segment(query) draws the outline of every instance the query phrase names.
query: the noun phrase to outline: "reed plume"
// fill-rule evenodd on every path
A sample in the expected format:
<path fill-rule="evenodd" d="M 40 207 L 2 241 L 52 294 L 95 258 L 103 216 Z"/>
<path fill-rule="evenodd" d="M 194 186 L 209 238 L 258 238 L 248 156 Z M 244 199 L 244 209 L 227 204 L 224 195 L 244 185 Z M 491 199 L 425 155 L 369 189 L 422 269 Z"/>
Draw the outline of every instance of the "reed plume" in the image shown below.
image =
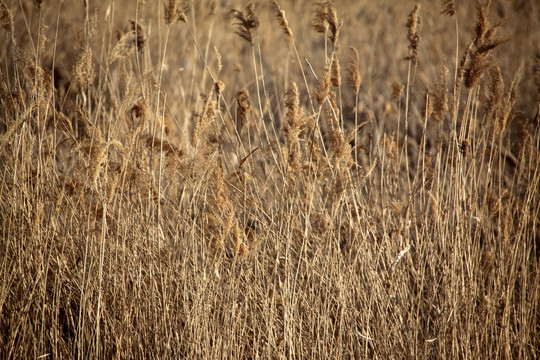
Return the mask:
<path fill-rule="evenodd" d="M 285 11 L 281 9 L 277 1 L 276 0 L 272 0 L 272 1 L 274 8 L 274 14 L 276 18 L 278 21 L 278 23 L 288 38 L 292 39 L 294 36 L 293 37 L 293 32 L 288 23 L 286 16 Z"/>
<path fill-rule="evenodd" d="M 349 85 L 357 95 L 359 91 L 361 83 L 361 77 L 359 69 L 359 54 L 357 49 L 353 47 L 350 47 L 351 51 L 352 51 L 354 56 L 349 60 L 349 64 L 347 69 L 349 77 Z"/>
<path fill-rule="evenodd" d="M 484 5 L 479 5 L 477 9 L 477 20 L 475 28 L 475 33 L 476 35 L 474 41 L 475 50 L 470 55 L 470 60 L 465 70 L 464 79 L 465 77 L 465 86 L 469 88 L 473 87 L 478 81 L 484 72 L 492 65 L 493 61 L 490 57 L 490 52 L 508 41 L 508 39 L 504 39 L 496 36 L 498 28 L 503 24 L 504 20 L 501 20 L 493 26 L 491 28 L 487 16 L 491 2 L 492 1 L 487 1 Z"/>
<path fill-rule="evenodd" d="M 253 45 L 254 43 L 252 34 L 252 30 L 256 29 L 259 25 L 259 21 L 255 13 L 255 7 L 252 1 L 249 1 L 246 6 L 246 15 L 241 11 L 234 9 L 231 12 L 231 14 L 236 21 L 235 25 L 237 26 L 236 34 Z"/>
<path fill-rule="evenodd" d="M 440 3 L 440 5 L 442 9 L 441 13 L 446 15 L 453 16 L 457 13 L 456 12 L 454 0 L 441 0 Z"/>
<path fill-rule="evenodd" d="M 410 55 L 406 57 L 406 60 L 416 60 L 418 53 L 418 49 L 421 38 L 420 36 L 421 24 L 422 23 L 421 18 L 419 14 L 420 4 L 417 4 L 413 10 L 408 16 L 406 26 L 408 30 L 407 36 L 409 43 Z"/>
<path fill-rule="evenodd" d="M 168 0 L 170 1 L 164 5 L 164 11 L 165 21 L 167 25 L 169 25 L 177 21 L 186 22 L 187 18 L 186 17 L 190 7 L 189 1 L 183 0 L 184 1 L 174 0 Z"/>

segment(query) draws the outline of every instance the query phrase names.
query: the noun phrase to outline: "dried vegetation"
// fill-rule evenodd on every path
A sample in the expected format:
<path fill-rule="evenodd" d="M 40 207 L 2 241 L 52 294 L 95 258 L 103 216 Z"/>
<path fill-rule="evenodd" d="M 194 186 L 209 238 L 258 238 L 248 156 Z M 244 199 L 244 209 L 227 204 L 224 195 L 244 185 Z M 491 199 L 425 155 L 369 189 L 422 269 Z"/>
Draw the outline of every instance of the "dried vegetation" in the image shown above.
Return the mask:
<path fill-rule="evenodd" d="M 534 1 L 430 2 L 420 6 L 410 1 L 241 2 L 237 1 L 0 1 L 0 177 L 0 358 L 175 358 L 343 358 L 486 358 L 535 358 L 539 355 L 540 165 L 540 78 L 538 5 Z"/>

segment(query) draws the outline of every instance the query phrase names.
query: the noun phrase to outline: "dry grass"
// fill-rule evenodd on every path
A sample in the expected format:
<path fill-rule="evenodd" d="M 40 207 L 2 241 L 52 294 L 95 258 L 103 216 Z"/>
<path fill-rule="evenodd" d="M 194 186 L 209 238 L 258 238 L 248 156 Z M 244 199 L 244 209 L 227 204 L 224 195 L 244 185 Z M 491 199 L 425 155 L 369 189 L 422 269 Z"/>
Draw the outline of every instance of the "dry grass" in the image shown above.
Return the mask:
<path fill-rule="evenodd" d="M 540 165 L 540 75 L 538 6 L 533 1 L 433 2 L 420 6 L 408 1 L 353 2 L 241 1 L 0 1 L 0 138 L 0 358 L 205 358 L 379 358 L 535 358 L 539 355 Z"/>

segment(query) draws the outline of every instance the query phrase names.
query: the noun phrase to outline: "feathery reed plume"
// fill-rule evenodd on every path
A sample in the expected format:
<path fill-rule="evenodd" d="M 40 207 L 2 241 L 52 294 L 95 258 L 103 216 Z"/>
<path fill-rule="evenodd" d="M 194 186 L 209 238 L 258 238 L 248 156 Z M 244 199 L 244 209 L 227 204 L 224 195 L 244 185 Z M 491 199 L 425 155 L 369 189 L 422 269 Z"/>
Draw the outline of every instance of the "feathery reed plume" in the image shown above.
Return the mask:
<path fill-rule="evenodd" d="M 357 95 L 360 89 L 361 81 L 361 76 L 359 70 L 359 54 L 357 49 L 351 46 L 350 48 L 354 55 L 349 61 L 348 71 L 349 79 L 349 85 Z"/>
<path fill-rule="evenodd" d="M 480 3 L 477 8 L 477 22 L 475 25 L 475 45 L 479 48 L 484 41 L 484 37 L 487 31 L 489 24 L 487 17 L 487 12 L 490 5 L 491 1 L 487 1 L 483 7 Z"/>
<path fill-rule="evenodd" d="M 473 87 L 478 81 L 482 75 L 491 65 L 493 61 L 489 56 L 490 51 L 509 41 L 495 36 L 498 28 L 505 20 L 501 20 L 490 29 L 487 15 L 491 1 L 488 1 L 485 5 L 478 5 L 477 14 L 478 19 L 475 28 L 475 37 L 474 41 L 475 49 L 471 54 L 471 57 L 469 62 L 465 69 L 464 77 L 465 79 L 465 86 L 469 88 Z"/>
<path fill-rule="evenodd" d="M 5 30 L 11 34 L 15 33 L 14 32 L 14 26 L 13 17 L 10 10 L 7 7 L 3 2 L 0 2 L 0 21 L 1 25 Z"/>
<path fill-rule="evenodd" d="M 419 15 L 420 4 L 417 4 L 413 10 L 408 16 L 406 26 L 408 30 L 408 35 L 407 35 L 409 42 L 410 55 L 405 58 L 407 60 L 414 60 L 417 58 L 419 43 L 421 39 L 420 35 L 419 35 L 421 27 L 421 18 Z"/>
<path fill-rule="evenodd" d="M 145 31 L 142 25 L 136 21 L 134 20 L 129 20 L 131 27 L 131 31 L 135 36 L 135 43 L 137 50 L 141 53 L 144 49 L 146 42 L 147 37 L 146 39 Z"/>
<path fill-rule="evenodd" d="M 248 248 L 243 241 L 244 235 L 245 237 L 245 233 L 241 228 L 238 223 L 235 223 L 233 228 L 233 232 L 235 240 L 234 251 L 235 256 L 245 257 L 249 254 L 249 250 Z"/>
<path fill-rule="evenodd" d="M 238 27 L 235 33 L 248 42 L 253 45 L 252 29 L 256 29 L 259 25 L 259 21 L 255 13 L 255 6 L 251 0 L 246 6 L 246 15 L 241 11 L 234 9 L 230 12 L 234 19 L 236 19 L 235 25 Z"/>
<path fill-rule="evenodd" d="M 338 119 L 340 115 L 339 110 L 336 99 L 337 97 L 335 92 L 334 91 L 330 91 L 328 95 L 328 98 L 330 106 L 329 110 L 331 115 L 331 123 L 334 128 L 340 128 Z"/>
<path fill-rule="evenodd" d="M 249 99 L 249 93 L 247 89 L 243 89 L 237 93 L 236 98 L 238 106 L 237 126 L 237 130 L 238 134 L 241 134 L 242 130 L 247 122 L 248 118 L 247 117 L 251 110 L 251 105 Z"/>
<path fill-rule="evenodd" d="M 447 89 L 448 75 L 448 68 L 444 65 L 442 70 L 435 85 L 435 88 L 430 102 L 432 115 L 431 113 L 431 118 L 437 122 L 440 122 L 443 118 L 448 109 Z"/>
<path fill-rule="evenodd" d="M 199 115 L 196 123 L 193 130 L 192 137 L 192 146 L 196 147 L 199 139 L 199 135 L 202 133 L 204 134 L 206 131 L 210 122 L 214 119 L 216 107 L 216 102 L 212 100 L 212 96 L 205 97 L 205 100 L 202 112 Z"/>
<path fill-rule="evenodd" d="M 352 148 L 345 136 L 339 124 L 340 115 L 336 100 L 336 94 L 334 91 L 330 91 L 328 95 L 328 103 L 326 103 L 324 108 L 326 116 L 330 121 L 330 127 L 326 138 L 331 145 L 334 159 L 339 163 L 344 163 L 346 167 L 349 167 L 353 164 L 351 156 L 351 152 Z"/>
<path fill-rule="evenodd" d="M 519 70 L 514 77 L 511 84 L 507 94 L 503 100 L 498 118 L 498 127 L 500 130 L 500 135 L 504 132 L 508 124 L 511 119 L 511 115 L 515 105 L 517 93 L 517 88 L 520 78 L 521 73 Z"/>
<path fill-rule="evenodd" d="M 496 121 L 501 108 L 504 89 L 503 77 L 499 66 L 495 61 L 490 69 L 489 74 L 491 78 L 491 83 L 489 88 L 490 94 L 488 99 L 486 103 L 486 107 L 485 112 L 487 121 L 492 124 L 493 128 L 493 137 L 496 137 L 500 132 L 499 123 Z"/>
<path fill-rule="evenodd" d="M 462 82 L 465 75 L 467 65 L 467 61 L 471 52 L 471 49 L 474 43 L 472 40 L 467 46 L 464 51 L 460 61 L 457 73 L 457 78 L 455 87 L 456 91 L 456 95 L 458 93 L 461 87 L 461 82 Z M 453 101 L 454 105 L 451 107 L 454 108 L 455 104 L 458 100 L 454 98 Z"/>
<path fill-rule="evenodd" d="M 337 13 L 332 1 L 326 1 L 322 3 L 316 3 L 315 16 L 313 22 L 313 26 L 317 32 L 322 33 L 327 33 L 328 30 L 331 30 L 328 36 L 331 41 L 334 48 L 336 47 L 337 42 L 341 25 L 338 20 Z"/>
<path fill-rule="evenodd" d="M 314 90 L 315 96 L 315 97 L 320 107 L 321 106 L 322 106 L 325 100 L 328 95 L 330 88 L 330 68 L 326 67 L 324 75 L 324 77 L 320 83 L 318 88 Z"/>
<path fill-rule="evenodd" d="M 183 0 L 180 5 L 178 0 L 169 0 L 168 4 L 164 4 L 165 9 L 164 13 L 165 19 L 166 24 L 169 25 L 179 20 L 179 21 L 186 22 L 187 19 L 186 16 L 190 6 L 189 1 Z"/>
<path fill-rule="evenodd" d="M 454 16 L 456 12 L 454 0 L 441 0 L 440 3 L 440 5 L 442 9 L 441 14 L 449 15 L 450 16 Z"/>
<path fill-rule="evenodd" d="M 96 141 L 87 141 L 91 144 L 88 147 L 89 150 L 90 164 L 88 172 L 89 183 L 96 187 L 97 185 L 97 180 L 99 176 L 102 166 L 105 162 L 107 158 L 107 143 L 101 139 L 96 139 Z"/>
<path fill-rule="evenodd" d="M 81 88 L 82 89 L 87 89 L 92 83 L 94 79 L 95 75 L 95 68 L 92 59 L 92 50 L 91 45 L 96 31 L 97 23 L 97 18 L 94 18 L 91 22 L 87 36 L 82 42 L 81 48 L 76 62 L 73 68 L 73 76 Z"/>
<path fill-rule="evenodd" d="M 326 33 L 328 31 L 329 25 L 327 21 L 327 17 L 328 9 L 327 2 L 323 2 L 325 3 L 316 3 L 315 6 L 316 6 L 315 15 L 313 23 L 313 26 L 316 32 L 322 33 Z"/>
<path fill-rule="evenodd" d="M 328 2 L 327 8 L 326 19 L 328 23 L 330 32 L 329 37 L 331 41 L 334 48 L 336 47 L 339 36 L 341 25 L 338 21 L 337 12 L 332 2 Z"/>
<path fill-rule="evenodd" d="M 481 55 L 477 52 L 474 52 L 468 65 L 465 71 L 465 86 L 468 88 L 474 87 L 482 75 L 485 71 L 485 70 L 489 68 L 491 64 L 487 57 Z"/>
<path fill-rule="evenodd" d="M 95 71 L 94 66 L 92 59 L 92 50 L 89 43 L 85 43 L 82 48 L 79 54 L 75 66 L 74 64 L 73 73 L 75 79 L 81 87 L 83 89 L 87 89 L 93 81 L 95 75 Z"/>
<path fill-rule="evenodd" d="M 290 167 L 295 174 L 300 168 L 299 137 L 302 125 L 306 122 L 301 117 L 299 107 L 299 95 L 296 83 L 291 82 L 291 87 L 286 93 L 285 106 L 288 110 L 284 120 L 285 120 L 281 130 L 284 136 L 288 149 L 288 162 Z"/>
<path fill-rule="evenodd" d="M 300 116 L 299 111 L 299 95 L 297 86 L 295 82 L 291 82 L 291 88 L 286 92 L 285 105 L 288 111 L 285 117 L 285 121 L 282 127 L 282 131 L 286 140 L 287 144 L 294 144 L 298 142 L 298 137 L 300 133 L 299 128 L 299 120 Z"/>
<path fill-rule="evenodd" d="M 124 33 L 120 38 L 117 43 L 111 51 L 108 57 L 109 64 L 111 64 L 118 59 L 122 59 L 127 57 L 130 51 L 136 43 L 136 37 L 133 32 Z"/>
<path fill-rule="evenodd" d="M 225 181 L 223 168 L 219 162 L 216 166 L 211 167 L 210 171 L 209 184 L 213 185 L 209 187 L 208 206 L 205 212 L 208 218 L 207 229 L 210 235 L 210 243 L 211 249 L 214 255 L 225 245 L 225 239 L 229 234 L 235 223 L 235 209 L 230 199 L 229 189 Z"/>
<path fill-rule="evenodd" d="M 285 11 L 281 9 L 279 5 L 276 0 L 272 0 L 272 2 L 274 6 L 274 13 L 278 21 L 278 23 L 287 36 L 292 39 L 293 37 L 293 33 L 291 28 L 289 27 L 288 22 L 285 15 Z"/>
<path fill-rule="evenodd" d="M 340 87 L 341 83 L 341 77 L 339 59 L 337 58 L 337 54 L 334 50 L 331 66 L 331 82 L 334 87 Z"/>

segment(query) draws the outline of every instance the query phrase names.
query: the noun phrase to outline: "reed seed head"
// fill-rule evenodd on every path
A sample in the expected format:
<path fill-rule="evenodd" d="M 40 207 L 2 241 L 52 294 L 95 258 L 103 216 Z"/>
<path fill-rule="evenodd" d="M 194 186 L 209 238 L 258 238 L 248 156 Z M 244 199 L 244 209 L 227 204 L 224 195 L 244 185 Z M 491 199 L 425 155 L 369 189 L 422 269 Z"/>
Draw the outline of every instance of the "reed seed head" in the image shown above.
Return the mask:
<path fill-rule="evenodd" d="M 288 38 L 292 39 L 293 37 L 293 32 L 288 23 L 286 16 L 285 11 L 281 9 L 277 1 L 276 0 L 272 0 L 272 1 L 274 8 L 274 13 L 278 22 L 278 23 Z"/>
<path fill-rule="evenodd" d="M 359 54 L 357 49 L 353 47 L 350 47 L 351 51 L 352 51 L 354 56 L 349 60 L 348 72 L 349 78 L 349 85 L 357 95 L 360 89 L 361 81 L 361 76 L 359 70 Z"/>
<path fill-rule="evenodd" d="M 417 58 L 418 50 L 420 39 L 421 18 L 419 15 L 420 4 L 417 4 L 413 10 L 409 15 L 407 21 L 406 26 L 408 30 L 408 35 L 407 35 L 409 42 L 410 55 L 405 60 L 414 60 Z"/>

